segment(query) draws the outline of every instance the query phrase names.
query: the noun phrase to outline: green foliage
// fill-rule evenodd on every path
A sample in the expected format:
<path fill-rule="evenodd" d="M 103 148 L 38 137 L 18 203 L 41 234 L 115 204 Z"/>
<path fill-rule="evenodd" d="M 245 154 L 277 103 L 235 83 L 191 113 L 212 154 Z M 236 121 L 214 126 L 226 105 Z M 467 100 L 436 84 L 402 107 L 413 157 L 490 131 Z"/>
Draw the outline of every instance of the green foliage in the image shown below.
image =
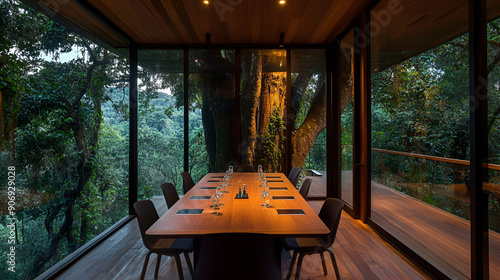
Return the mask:
<path fill-rule="evenodd" d="M 278 106 L 273 112 L 270 118 L 264 135 L 259 136 L 258 143 L 262 143 L 261 146 L 262 148 L 258 150 L 256 159 L 261 162 L 263 166 L 265 170 L 271 170 L 267 172 L 282 172 L 278 169 L 281 165 L 281 161 L 284 150 L 285 137 L 284 134 L 285 127 L 285 123 L 281 114 L 281 110 Z"/>

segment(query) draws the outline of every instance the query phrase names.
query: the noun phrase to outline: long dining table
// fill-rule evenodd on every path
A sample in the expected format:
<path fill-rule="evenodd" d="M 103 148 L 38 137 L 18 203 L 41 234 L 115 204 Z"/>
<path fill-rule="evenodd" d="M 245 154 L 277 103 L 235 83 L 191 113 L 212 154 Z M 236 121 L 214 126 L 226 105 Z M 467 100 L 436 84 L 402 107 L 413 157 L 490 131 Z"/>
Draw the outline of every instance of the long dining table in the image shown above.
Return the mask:
<path fill-rule="evenodd" d="M 273 257 L 276 269 L 280 271 L 281 263 L 282 237 L 308 237 L 328 234 L 329 230 L 283 173 L 265 173 L 271 198 L 270 207 L 262 207 L 263 201 L 261 196 L 262 188 L 258 173 L 233 173 L 228 186 L 221 200 L 222 206 L 218 209 L 212 209 L 212 197 L 216 192 L 216 188 L 223 183 L 224 173 L 209 173 L 203 178 L 164 214 L 147 230 L 146 234 L 164 238 L 194 238 L 194 268 L 197 272 L 202 237 L 207 234 L 222 233 L 254 233 L 272 235 L 274 242 Z M 248 198 L 240 199 L 235 198 L 239 191 L 240 181 L 245 187 Z M 227 252 L 230 257 L 235 252 Z"/>
<path fill-rule="evenodd" d="M 318 216 L 283 173 L 264 173 L 268 183 L 271 200 L 271 207 L 262 207 L 262 194 L 258 173 L 233 173 L 228 186 L 221 200 L 223 204 L 217 211 L 212 208 L 212 197 L 216 191 L 216 187 L 222 184 L 224 173 L 209 173 L 203 178 L 149 228 L 146 234 L 164 238 L 195 238 L 212 233 L 256 233 L 267 234 L 277 237 L 305 237 L 329 234 L 329 230 L 319 218 Z M 236 199 L 240 183 L 246 186 L 247 199 Z M 219 215 L 211 214 L 219 211 Z"/>

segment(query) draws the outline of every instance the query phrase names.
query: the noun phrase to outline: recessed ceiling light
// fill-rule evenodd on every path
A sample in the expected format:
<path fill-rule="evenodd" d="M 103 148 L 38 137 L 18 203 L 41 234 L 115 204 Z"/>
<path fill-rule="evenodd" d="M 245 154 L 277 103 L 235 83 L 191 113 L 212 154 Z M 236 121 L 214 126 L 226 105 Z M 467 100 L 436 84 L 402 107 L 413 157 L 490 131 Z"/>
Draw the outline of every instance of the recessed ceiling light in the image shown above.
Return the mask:
<path fill-rule="evenodd" d="M 210 3 L 208 0 L 204 0 L 203 3 L 207 5 Z"/>
<path fill-rule="evenodd" d="M 281 5 L 286 4 L 286 1 L 284 0 L 279 0 L 279 4 L 283 4 Z"/>

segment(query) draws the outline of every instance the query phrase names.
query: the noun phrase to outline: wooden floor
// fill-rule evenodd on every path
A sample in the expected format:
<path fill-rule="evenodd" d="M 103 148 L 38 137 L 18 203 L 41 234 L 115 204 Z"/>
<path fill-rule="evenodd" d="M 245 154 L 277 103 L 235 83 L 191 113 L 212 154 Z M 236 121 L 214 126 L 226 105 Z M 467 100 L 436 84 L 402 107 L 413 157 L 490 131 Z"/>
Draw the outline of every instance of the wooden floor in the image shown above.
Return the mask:
<path fill-rule="evenodd" d="M 333 246 L 342 279 L 430 279 L 427 275 L 409 261 L 375 233 L 366 225 L 357 220 L 353 220 L 349 215 L 343 212 L 336 240 Z M 79 260 L 72 266 L 53 279 L 139 279 L 145 256 L 147 252 L 142 243 L 136 220 L 134 219 L 117 232 Z M 300 279 L 335 279 L 333 267 L 327 255 L 328 275 L 323 277 L 321 262 L 319 256 L 305 256 Z M 171 258 L 163 257 L 158 279 L 178 279 L 175 261 Z M 164 213 L 166 208 L 163 197 L 154 197 L 153 200 L 160 214 Z M 155 257 L 151 257 L 146 279 L 153 279 Z M 290 259 L 282 258 L 282 274 L 284 279 L 289 267 Z M 310 201 L 311 206 L 318 212 L 323 202 L 319 201 Z M 185 279 L 191 279 L 184 260 L 183 261 Z M 238 279 L 236 275 L 234 279 Z"/>

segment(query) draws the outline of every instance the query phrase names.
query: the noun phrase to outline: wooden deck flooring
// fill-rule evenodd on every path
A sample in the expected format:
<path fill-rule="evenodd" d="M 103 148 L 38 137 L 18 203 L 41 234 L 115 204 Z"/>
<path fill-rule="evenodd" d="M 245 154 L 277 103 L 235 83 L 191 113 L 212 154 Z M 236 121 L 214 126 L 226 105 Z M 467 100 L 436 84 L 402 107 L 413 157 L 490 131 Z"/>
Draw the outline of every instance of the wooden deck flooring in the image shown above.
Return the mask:
<path fill-rule="evenodd" d="M 427 275 L 381 238 L 366 225 L 357 220 L 353 220 L 349 215 L 343 212 L 336 240 L 333 247 L 337 260 L 341 277 L 343 279 L 431 279 Z M 143 245 L 138 229 L 137 222 L 133 220 L 80 259 L 68 269 L 58 275 L 55 279 L 139 279 L 145 256 L 147 251 Z M 300 279 L 334 279 L 333 268 L 328 256 L 326 255 L 329 274 L 323 277 L 321 262 L 319 256 L 306 256 L 304 261 Z M 178 279 L 175 261 L 171 258 L 163 257 L 158 279 Z M 167 210 L 163 197 L 154 197 L 153 200 L 160 214 Z M 157 258 L 152 256 L 146 279 L 152 279 L 154 271 L 154 262 Z M 282 259 L 282 274 L 284 279 L 289 267 L 289 260 Z M 311 206 L 318 212 L 323 202 L 319 201 L 310 201 Z M 184 260 L 183 262 L 185 279 L 191 279 Z"/>
<path fill-rule="evenodd" d="M 452 279 L 470 279 L 471 264 L 470 245 L 470 222 L 433 206 L 412 198 L 378 183 L 372 181 L 372 211 L 371 218 L 383 228 Z M 489 241 L 490 245 L 490 279 L 500 279 L 500 234 L 490 231 Z M 352 175 L 348 172 L 342 172 L 342 198 L 352 201 Z M 313 183 L 310 190 L 317 196 L 325 196 L 326 176 L 312 176 Z"/>

